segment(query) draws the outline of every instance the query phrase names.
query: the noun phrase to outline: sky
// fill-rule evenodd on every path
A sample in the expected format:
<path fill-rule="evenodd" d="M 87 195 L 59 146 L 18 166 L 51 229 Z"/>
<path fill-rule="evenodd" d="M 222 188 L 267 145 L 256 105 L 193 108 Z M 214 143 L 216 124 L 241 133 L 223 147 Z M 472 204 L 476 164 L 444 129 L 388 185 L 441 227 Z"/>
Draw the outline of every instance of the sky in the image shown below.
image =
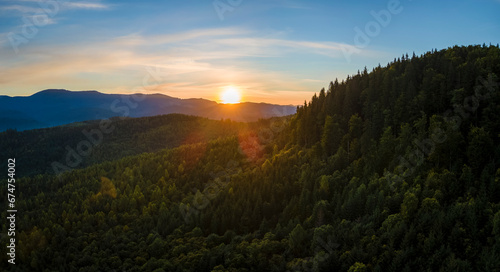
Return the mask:
<path fill-rule="evenodd" d="M 383 66 L 406 53 L 419 55 L 434 49 L 443 49 L 454 45 L 495 44 L 500 43 L 500 0 L 450 0 L 438 1 L 416 0 L 355 1 L 339 0 L 317 1 L 269 0 L 185 0 L 137 1 L 86 0 L 82 1 L 56 0 L 0 0 L 0 95 L 26 96 L 45 89 L 94 90 L 106 93 L 158 93 L 181 98 L 201 98 L 220 101 L 220 94 L 229 87 L 239 90 L 244 101 L 299 105 L 337 78 L 341 80 L 367 67 L 369 71 L 380 64 Z"/>

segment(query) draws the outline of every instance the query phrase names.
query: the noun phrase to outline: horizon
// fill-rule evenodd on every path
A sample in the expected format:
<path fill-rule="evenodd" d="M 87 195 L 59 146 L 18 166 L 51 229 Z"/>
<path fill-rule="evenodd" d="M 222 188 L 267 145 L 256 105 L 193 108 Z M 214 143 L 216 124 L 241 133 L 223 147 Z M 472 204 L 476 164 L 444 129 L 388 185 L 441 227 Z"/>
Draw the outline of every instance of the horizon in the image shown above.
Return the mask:
<path fill-rule="evenodd" d="M 268 2 L 215 0 L 206 2 L 188 3 L 177 1 L 167 3 L 93 0 L 73 2 L 28 0 L 24 1 L 3 1 L 0 5 L 0 56 L 3 61 L 0 70 L 4 76 L 0 82 L 0 95 L 27 96 L 46 89 L 93 90 L 108 94 L 156 93 L 183 99 L 200 98 L 222 103 L 221 93 L 228 88 L 236 89 L 239 96 L 238 102 L 250 102 L 300 106 L 336 78 L 340 81 L 366 68 L 371 70 L 405 54 L 419 56 L 434 49 L 440 50 L 459 45 L 499 44 L 500 21 L 495 11 L 500 7 L 499 0 L 433 2 L 429 1 L 392 0 L 375 3 L 368 1 L 357 3 L 334 3 L 325 1 L 305 2 L 284 0 Z"/>
<path fill-rule="evenodd" d="M 25 95 L 4 95 L 0 94 L 0 96 L 6 96 L 11 98 L 18 97 L 24 97 L 22 98 L 30 97 L 39 93 L 49 91 L 64 91 L 73 93 L 82 92 L 96 92 L 101 94 L 110 95 L 160 95 L 165 96 L 176 99 L 185 100 L 197 100 L 197 99 L 210 101 L 215 103 L 224 105 L 227 104 L 229 105 L 234 104 L 243 104 L 247 103 L 256 104 L 268 104 L 282 106 L 301 106 L 301 104 L 279 104 L 263 102 L 247 101 L 243 101 L 236 103 L 226 103 L 218 101 L 200 97 L 193 97 L 183 98 L 171 96 L 167 94 L 161 93 L 105 93 L 98 90 L 74 90 L 64 89 L 58 88 L 60 89 L 47 89 L 41 90 L 31 94 Z"/>

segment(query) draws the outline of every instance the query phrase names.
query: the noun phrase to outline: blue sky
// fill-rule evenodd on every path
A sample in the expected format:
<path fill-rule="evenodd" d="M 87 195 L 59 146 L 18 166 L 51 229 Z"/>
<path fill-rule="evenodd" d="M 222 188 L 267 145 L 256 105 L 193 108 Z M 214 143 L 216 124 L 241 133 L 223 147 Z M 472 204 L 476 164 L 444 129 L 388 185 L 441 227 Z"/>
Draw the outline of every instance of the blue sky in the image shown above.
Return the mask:
<path fill-rule="evenodd" d="M 237 0 L 131 1 L 89 0 L 83 1 L 20 0 L 0 2 L 0 95 L 28 95 L 47 88 L 63 88 L 73 90 L 96 90 L 109 93 L 162 93 L 180 98 L 200 97 L 219 101 L 219 94 L 229 86 L 239 89 L 245 101 L 300 104 L 336 78 L 342 79 L 366 67 L 371 68 L 380 64 L 384 65 L 405 53 L 421 54 L 434 48 L 440 49 L 455 45 L 500 43 L 500 0 L 450 1 L 405 0 L 373 1 L 289 1 Z"/>

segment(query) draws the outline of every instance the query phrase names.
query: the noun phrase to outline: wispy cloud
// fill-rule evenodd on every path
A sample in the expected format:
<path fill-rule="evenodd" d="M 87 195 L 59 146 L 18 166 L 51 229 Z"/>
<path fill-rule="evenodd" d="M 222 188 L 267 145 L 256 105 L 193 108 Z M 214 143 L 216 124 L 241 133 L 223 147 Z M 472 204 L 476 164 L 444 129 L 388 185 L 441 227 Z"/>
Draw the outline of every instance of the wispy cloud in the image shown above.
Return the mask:
<path fill-rule="evenodd" d="M 18 12 L 24 14 L 33 14 L 41 12 L 44 10 L 38 7 L 35 7 L 23 5 L 8 5 L 10 6 L 5 6 L 0 8 L 0 10 L 4 11 L 13 12 Z"/>
<path fill-rule="evenodd" d="M 17 1 L 5 1 L 0 4 L 0 11 L 7 12 L 6 14 L 11 16 L 16 15 L 23 15 L 46 14 L 46 10 L 42 7 L 47 5 L 47 1 L 39 0 L 19 0 Z M 51 11 L 57 10 L 58 12 L 67 10 L 82 9 L 98 10 L 107 9 L 111 8 L 111 5 L 103 3 L 100 1 L 52 1 L 49 6 Z"/>
<path fill-rule="evenodd" d="M 294 40 L 283 38 L 279 39 L 275 38 L 259 37 L 256 32 L 248 29 L 236 28 L 218 28 L 216 29 L 201 29 L 173 34 L 150 36 L 145 37 L 138 34 L 134 34 L 127 36 L 117 38 L 112 41 L 116 46 L 177 46 L 176 55 L 182 54 L 196 58 L 208 59 L 227 58 L 250 57 L 274 57 L 297 51 L 303 51 L 309 53 L 323 55 L 333 58 L 343 58 L 345 50 L 361 56 L 376 56 L 379 52 L 363 49 L 347 44 L 329 41 L 308 41 Z M 265 35 L 269 37 L 279 36 L 277 35 Z M 202 52 L 202 56 L 196 54 Z"/>
<path fill-rule="evenodd" d="M 262 38 L 235 38 L 219 40 L 218 42 L 227 46 L 234 46 L 266 48 L 271 48 L 278 49 L 274 51 L 284 53 L 284 51 L 278 50 L 284 48 L 307 51 L 310 53 L 325 55 L 334 58 L 344 57 L 346 51 L 365 56 L 374 55 L 376 52 L 360 49 L 354 46 L 347 44 L 326 41 L 322 42 L 288 40 L 284 39 Z"/>
<path fill-rule="evenodd" d="M 106 9 L 110 8 L 110 5 L 103 4 L 98 2 L 73 2 L 65 1 L 67 2 L 63 2 L 63 5 L 68 8 L 73 9 Z"/>
<path fill-rule="evenodd" d="M 199 39 L 204 38 L 213 38 L 225 36 L 232 36 L 239 35 L 239 36 L 251 33 L 251 31 L 245 29 L 237 28 L 215 28 L 211 29 L 199 29 L 178 33 L 171 34 L 153 35 L 145 37 L 137 33 L 132 34 L 125 36 L 114 38 L 112 42 L 118 45 L 138 46 L 145 45 L 152 45 L 173 44 L 186 41 Z"/>

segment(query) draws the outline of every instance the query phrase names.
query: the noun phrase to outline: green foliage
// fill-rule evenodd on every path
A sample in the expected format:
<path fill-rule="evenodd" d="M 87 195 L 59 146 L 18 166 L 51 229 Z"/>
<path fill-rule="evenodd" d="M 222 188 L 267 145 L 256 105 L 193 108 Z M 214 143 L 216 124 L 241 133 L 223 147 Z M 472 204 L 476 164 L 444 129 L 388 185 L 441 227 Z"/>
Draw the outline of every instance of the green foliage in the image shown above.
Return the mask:
<path fill-rule="evenodd" d="M 304 229 L 300 224 L 297 224 L 295 228 L 291 231 L 289 238 L 289 245 L 292 252 L 300 256 L 304 251 L 305 247 L 306 249 L 307 237 L 307 233 Z"/>
<path fill-rule="evenodd" d="M 98 163 L 115 160 L 127 156 L 140 154 L 146 152 L 154 152 L 166 148 L 173 148 L 182 145 L 208 141 L 222 137 L 227 137 L 236 134 L 245 124 L 230 121 L 220 122 L 204 118 L 177 114 L 171 114 L 161 116 L 123 119 L 113 117 L 109 121 L 109 127 L 113 128 L 111 132 L 107 133 L 101 129 L 99 121 L 88 121 L 81 123 L 77 126 L 65 126 L 31 130 L 19 132 L 11 130 L 0 133 L 0 154 L 2 158 L 15 157 L 24 162 L 18 166 L 18 173 L 22 176 L 30 176 L 47 173 L 54 174 L 52 163 L 57 162 L 67 166 L 67 159 L 71 149 L 79 156 L 78 145 L 83 142 L 92 142 L 90 155 L 82 156 L 80 164 L 76 165 L 76 168 L 83 168 Z M 6 167 L 6 163 L 2 161 L 0 166 Z M 74 156 L 70 155 L 71 161 L 75 161 Z"/>
<path fill-rule="evenodd" d="M 335 154 L 341 143 L 343 133 L 341 130 L 340 125 L 336 122 L 334 120 L 331 116 L 326 116 L 325 123 L 323 129 L 323 134 L 321 140 L 321 144 L 324 151 L 327 156 Z"/>

